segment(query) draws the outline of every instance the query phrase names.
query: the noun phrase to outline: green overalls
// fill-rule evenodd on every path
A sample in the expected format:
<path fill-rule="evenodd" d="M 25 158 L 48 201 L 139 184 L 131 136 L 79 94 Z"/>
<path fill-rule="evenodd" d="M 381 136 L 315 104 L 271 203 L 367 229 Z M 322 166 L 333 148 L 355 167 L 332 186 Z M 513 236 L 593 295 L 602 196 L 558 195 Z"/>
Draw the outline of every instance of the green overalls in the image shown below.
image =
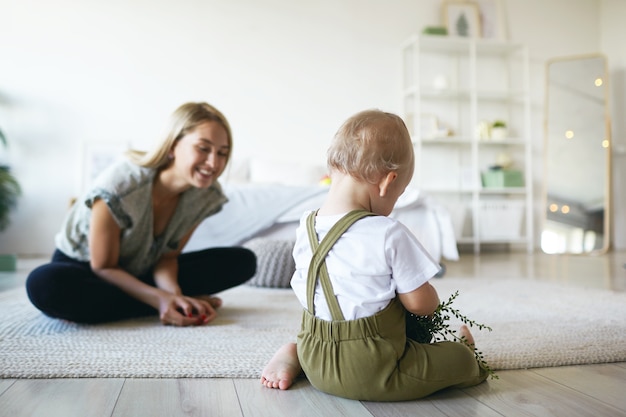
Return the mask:
<path fill-rule="evenodd" d="M 313 253 L 307 279 L 307 309 L 303 310 L 301 330 L 297 338 L 297 350 L 299 361 L 310 383 L 321 391 L 348 399 L 375 401 L 397 401 L 418 399 L 446 387 L 466 387 L 478 384 L 487 378 L 488 373 L 480 368 L 471 350 L 462 343 L 448 341 L 430 344 L 421 344 L 406 338 L 405 319 L 406 311 L 397 297 L 384 309 L 372 316 L 353 320 L 345 320 L 333 291 L 325 263 L 326 255 L 337 240 L 352 224 L 361 218 L 375 214 L 362 210 L 356 210 L 347 214 L 333 226 L 323 240 L 319 244 L 314 227 L 316 211 L 307 218 L 308 234 Z M 315 317 L 314 294 L 318 277 L 320 279 L 323 291 L 332 315 L 332 322 Z"/>

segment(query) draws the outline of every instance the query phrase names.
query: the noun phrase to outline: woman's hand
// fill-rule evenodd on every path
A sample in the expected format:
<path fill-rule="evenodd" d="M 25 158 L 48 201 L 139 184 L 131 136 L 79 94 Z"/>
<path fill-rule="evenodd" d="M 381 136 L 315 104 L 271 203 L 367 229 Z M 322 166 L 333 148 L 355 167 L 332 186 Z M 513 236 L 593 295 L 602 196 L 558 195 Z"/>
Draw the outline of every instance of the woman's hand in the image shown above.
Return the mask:
<path fill-rule="evenodd" d="M 183 326 L 203 325 L 209 323 L 217 317 L 217 312 L 209 302 L 205 300 L 168 293 L 164 293 L 159 299 L 159 316 L 162 323 L 166 325 Z"/>

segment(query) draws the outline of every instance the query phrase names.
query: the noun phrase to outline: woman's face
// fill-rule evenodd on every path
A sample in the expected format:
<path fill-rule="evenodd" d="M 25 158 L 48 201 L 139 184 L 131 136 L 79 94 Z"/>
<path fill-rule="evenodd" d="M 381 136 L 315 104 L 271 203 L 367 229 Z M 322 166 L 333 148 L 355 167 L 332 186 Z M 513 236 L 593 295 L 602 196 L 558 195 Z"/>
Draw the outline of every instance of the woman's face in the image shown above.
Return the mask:
<path fill-rule="evenodd" d="M 176 142 L 173 149 L 174 161 L 174 168 L 178 178 L 184 180 L 188 185 L 198 188 L 208 188 L 220 176 L 224 169 L 229 157 L 230 147 L 227 133 L 225 129 L 218 121 L 208 121 L 199 125 Z"/>

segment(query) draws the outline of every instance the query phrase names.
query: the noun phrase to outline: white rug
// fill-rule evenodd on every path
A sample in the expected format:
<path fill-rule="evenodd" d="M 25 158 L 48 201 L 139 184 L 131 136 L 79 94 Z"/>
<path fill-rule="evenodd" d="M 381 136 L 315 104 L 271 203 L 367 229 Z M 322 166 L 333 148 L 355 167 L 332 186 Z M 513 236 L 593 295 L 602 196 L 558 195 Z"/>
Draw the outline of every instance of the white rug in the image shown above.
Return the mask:
<path fill-rule="evenodd" d="M 155 317 L 101 325 L 78 325 L 45 317 L 29 303 L 22 288 L 0 293 L 0 378 L 100 377 L 213 377 L 258 378 L 263 367 L 279 346 L 294 339 L 299 327 L 301 309 L 291 290 L 258 288 L 242 286 L 220 294 L 225 302 L 216 321 L 205 327 L 179 328 L 161 325 Z M 477 345 L 493 369 L 511 369 L 622 361 L 626 361 L 626 294 L 592 289 L 581 289 L 528 280 L 493 280 L 444 278 L 433 281 L 443 301 L 457 288 L 461 293 L 453 305 L 470 318 L 493 327 L 493 332 L 474 330 Z"/>

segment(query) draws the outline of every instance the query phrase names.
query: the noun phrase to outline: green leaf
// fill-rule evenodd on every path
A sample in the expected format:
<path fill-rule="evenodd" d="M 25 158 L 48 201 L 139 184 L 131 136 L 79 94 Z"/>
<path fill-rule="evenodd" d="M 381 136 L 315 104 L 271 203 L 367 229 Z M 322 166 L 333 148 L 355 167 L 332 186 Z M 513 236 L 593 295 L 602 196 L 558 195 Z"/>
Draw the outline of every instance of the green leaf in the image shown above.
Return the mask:
<path fill-rule="evenodd" d="M 457 290 L 451 295 L 447 301 L 441 302 L 435 311 L 432 316 L 418 316 L 407 311 L 406 316 L 406 329 L 407 337 L 412 339 L 420 343 L 430 343 L 434 340 L 436 342 L 448 340 L 463 343 L 471 349 L 480 367 L 487 371 L 492 379 L 500 379 L 484 360 L 482 352 L 478 351 L 475 346 L 470 344 L 465 336 L 457 336 L 455 331 L 449 329 L 449 320 L 452 315 L 471 328 L 475 326 L 480 330 L 486 329 L 492 331 L 491 327 L 476 322 L 461 314 L 459 310 L 450 307 L 459 294 Z"/>

